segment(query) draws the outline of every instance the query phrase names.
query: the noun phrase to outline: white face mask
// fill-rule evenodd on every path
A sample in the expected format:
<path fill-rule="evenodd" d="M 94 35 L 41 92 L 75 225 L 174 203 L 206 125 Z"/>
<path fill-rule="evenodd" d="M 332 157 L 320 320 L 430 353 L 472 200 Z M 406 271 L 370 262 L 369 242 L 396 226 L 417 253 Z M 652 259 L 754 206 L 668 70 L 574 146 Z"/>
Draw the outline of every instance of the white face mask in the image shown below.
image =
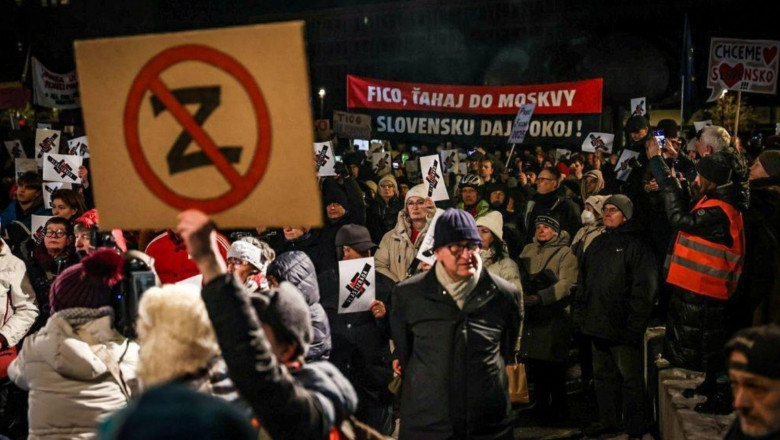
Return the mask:
<path fill-rule="evenodd" d="M 596 218 L 593 212 L 592 212 L 588 210 L 584 210 L 581 214 L 581 218 L 583 225 L 587 226 L 590 225 L 595 225 L 597 222 Z"/>

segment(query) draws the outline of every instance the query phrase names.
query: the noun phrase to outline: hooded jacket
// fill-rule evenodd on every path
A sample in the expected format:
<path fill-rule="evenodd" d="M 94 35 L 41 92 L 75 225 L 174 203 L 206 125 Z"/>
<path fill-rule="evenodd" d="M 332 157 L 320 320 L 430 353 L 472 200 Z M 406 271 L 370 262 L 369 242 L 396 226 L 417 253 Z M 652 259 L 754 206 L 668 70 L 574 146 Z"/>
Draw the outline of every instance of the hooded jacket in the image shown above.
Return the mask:
<path fill-rule="evenodd" d="M 307 255 L 300 251 L 291 251 L 279 255 L 268 267 L 267 274 L 276 278 L 280 281 L 287 281 L 295 285 L 304 296 L 309 307 L 313 330 L 313 339 L 306 357 L 306 361 L 323 360 L 328 359 L 331 349 L 331 338 L 329 322 L 324 309 L 320 303 L 320 295 L 316 271 L 313 263 Z"/>
<path fill-rule="evenodd" d="M 426 225 L 419 233 L 415 242 L 411 242 L 412 230 L 411 222 L 405 210 L 401 210 L 398 214 L 398 218 L 395 228 L 385 234 L 380 243 L 375 257 L 376 271 L 388 277 L 394 282 L 398 282 L 404 280 L 408 277 L 408 272 L 419 250 L 431 222 L 430 218 L 427 220 Z"/>
<path fill-rule="evenodd" d="M 594 239 L 581 260 L 576 293 L 573 302 L 573 317 L 575 322 L 581 329 L 583 334 L 627 345 L 640 346 L 651 314 L 658 288 L 657 266 L 652 251 L 632 222 L 629 221 L 615 228 L 607 228 L 605 232 Z"/>
<path fill-rule="evenodd" d="M 302 368 L 291 370 L 278 362 L 271 349 L 246 292 L 231 274 L 214 279 L 203 287 L 202 295 L 231 377 L 242 397 L 250 403 L 262 426 L 274 440 L 327 440 L 332 427 L 347 415 L 353 413 L 357 406 L 357 397 L 351 384 L 331 363 L 323 361 L 304 364 Z"/>
<path fill-rule="evenodd" d="M 401 403 L 401 427 L 400 438 L 430 440 L 459 438 L 488 439 L 512 439 L 512 433 L 507 417 L 510 409 L 505 365 L 512 359 L 522 315 L 517 300 L 518 293 L 512 285 L 484 269 L 479 273 L 476 287 L 466 298 L 462 310 L 438 280 L 435 266 L 428 271 L 414 276 L 396 286 L 392 294 L 391 329 L 397 357 L 402 369 L 403 385 Z"/>
<path fill-rule="evenodd" d="M 19 387 L 29 391 L 29 439 L 55 439 L 94 438 L 99 418 L 122 408 L 128 403 L 128 399 L 106 365 L 95 353 L 91 347 L 105 347 L 119 366 L 122 378 L 126 382 L 135 377 L 139 346 L 126 339 L 113 328 L 109 307 L 99 309 L 65 309 L 53 315 L 39 332 L 27 338 L 18 358 L 9 366 L 9 377 Z"/>

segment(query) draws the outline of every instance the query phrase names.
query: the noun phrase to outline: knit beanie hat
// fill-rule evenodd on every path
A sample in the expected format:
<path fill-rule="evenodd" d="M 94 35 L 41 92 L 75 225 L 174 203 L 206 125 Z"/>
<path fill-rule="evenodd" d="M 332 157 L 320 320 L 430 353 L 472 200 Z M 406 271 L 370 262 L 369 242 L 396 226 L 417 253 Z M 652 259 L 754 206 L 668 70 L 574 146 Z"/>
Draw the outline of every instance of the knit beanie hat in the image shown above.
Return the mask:
<path fill-rule="evenodd" d="M 621 194 L 611 195 L 604 203 L 603 206 L 608 205 L 612 205 L 619 209 L 625 217 L 629 221 L 633 215 L 633 204 L 631 200 L 625 195 Z"/>
<path fill-rule="evenodd" d="M 313 338 L 313 332 L 309 308 L 303 295 L 291 282 L 283 281 L 278 287 L 266 293 L 255 293 L 250 295 L 250 299 L 260 321 L 271 327 L 277 340 L 285 340 L 295 342 L 299 345 L 303 356 L 307 353 Z"/>
<path fill-rule="evenodd" d="M 98 308 L 111 304 L 111 288 L 123 279 L 123 272 L 124 258 L 115 251 L 107 248 L 101 248 L 90 254 L 79 263 L 66 269 L 54 281 L 49 292 L 49 301 L 52 313 L 63 309 L 80 307 L 85 308 Z"/>
<path fill-rule="evenodd" d="M 325 191 L 323 197 L 323 202 L 326 207 L 331 204 L 335 203 L 340 205 L 347 210 L 348 204 L 346 193 L 335 185 L 329 185 Z"/>
<path fill-rule="evenodd" d="M 371 180 L 366 180 L 362 182 L 374 193 L 372 194 L 377 194 L 378 192 L 378 188 L 377 183 Z"/>
<path fill-rule="evenodd" d="M 412 197 L 428 198 L 427 188 L 427 184 L 418 184 L 408 190 L 405 199 L 405 204 Z"/>
<path fill-rule="evenodd" d="M 449 208 L 441 215 L 436 222 L 434 230 L 434 241 L 433 248 L 434 250 L 446 245 L 462 241 L 470 241 L 481 245 L 482 241 L 478 233 L 475 221 L 471 214 L 463 210 L 453 208 Z"/>
<path fill-rule="evenodd" d="M 536 217 L 535 221 L 535 225 L 541 224 L 549 227 L 554 230 L 556 234 L 560 234 L 561 227 L 559 221 L 550 215 L 543 214 Z"/>
<path fill-rule="evenodd" d="M 261 249 L 254 245 L 245 241 L 240 241 L 240 240 L 231 244 L 231 246 L 228 250 L 226 257 L 228 259 L 235 258 L 247 262 L 260 271 L 264 268 L 262 253 Z"/>
<path fill-rule="evenodd" d="M 486 214 L 480 217 L 476 221 L 476 225 L 488 228 L 493 234 L 497 238 L 503 242 L 503 216 L 497 211 L 491 211 Z"/>
<path fill-rule="evenodd" d="M 774 379 L 780 379 L 780 326 L 773 324 L 750 328 L 741 330 L 727 343 L 725 349 L 728 357 L 734 351 L 738 351 L 744 354 L 747 359 L 747 364 L 730 363 L 729 368 L 737 369 Z"/>
<path fill-rule="evenodd" d="M 697 163 L 697 170 L 698 174 L 719 186 L 728 183 L 731 179 L 731 169 L 729 164 L 715 158 L 715 156 L 706 156 Z"/>
<path fill-rule="evenodd" d="M 761 165 L 770 177 L 776 177 L 780 176 L 780 150 L 766 150 L 759 155 L 757 159 Z"/>
<path fill-rule="evenodd" d="M 603 207 L 605 203 L 609 196 L 596 195 L 598 196 L 591 196 L 587 198 L 585 204 L 590 205 L 594 208 L 599 215 L 603 215 Z"/>
<path fill-rule="evenodd" d="M 383 183 L 383 182 L 387 181 L 391 183 L 394 187 L 396 195 L 399 194 L 398 184 L 395 177 L 391 174 L 387 174 L 380 178 L 378 182 L 378 186 L 381 187 Z"/>

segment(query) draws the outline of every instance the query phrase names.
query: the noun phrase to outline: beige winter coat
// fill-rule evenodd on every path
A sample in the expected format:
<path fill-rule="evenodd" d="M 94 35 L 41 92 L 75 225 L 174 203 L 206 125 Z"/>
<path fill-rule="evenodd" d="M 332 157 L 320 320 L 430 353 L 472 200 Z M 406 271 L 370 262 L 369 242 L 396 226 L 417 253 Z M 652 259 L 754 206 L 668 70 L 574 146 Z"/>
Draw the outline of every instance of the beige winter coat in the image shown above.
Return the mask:
<path fill-rule="evenodd" d="M 29 439 L 95 439 L 97 423 L 106 416 L 126 406 L 129 401 L 106 365 L 93 351 L 92 347 L 104 347 L 118 363 L 124 383 L 134 378 L 138 356 L 138 344 L 129 341 L 112 328 L 110 316 L 97 317 L 78 326 L 70 316 L 66 317 L 63 312 L 90 310 L 96 309 L 66 309 L 51 316 L 45 326 L 39 331 L 26 339 L 19 356 L 9 367 L 9 377 L 19 387 L 29 391 Z"/>
<path fill-rule="evenodd" d="M 568 246 L 569 236 L 566 231 L 561 231 L 560 235 L 541 245 L 535 237 L 533 243 L 526 245 L 520 256 L 520 260 L 529 275 L 533 276 L 544 271 L 550 279 L 555 280 L 553 285 L 547 288 L 539 290 L 536 294 L 540 296 L 543 305 L 550 305 L 568 296 L 572 287 L 576 284 L 578 273 L 578 266 L 576 258 Z M 530 295 L 531 292 L 524 292 Z"/>
<path fill-rule="evenodd" d="M 431 222 L 430 216 L 425 227 L 419 233 L 415 243 L 411 243 L 411 224 L 408 216 L 405 210 L 401 210 L 398 215 L 398 220 L 395 227 L 384 235 L 375 256 L 376 271 L 387 276 L 395 282 L 399 282 L 409 277 L 407 273 L 415 258 L 426 233 Z"/>
<path fill-rule="evenodd" d="M 483 261 L 483 267 L 487 269 L 491 274 L 497 275 L 514 285 L 517 288 L 521 295 L 520 300 L 522 300 L 522 290 L 521 277 L 518 265 L 510 258 L 506 256 L 499 260 L 495 259 L 491 252 L 487 251 L 479 251 Z"/>

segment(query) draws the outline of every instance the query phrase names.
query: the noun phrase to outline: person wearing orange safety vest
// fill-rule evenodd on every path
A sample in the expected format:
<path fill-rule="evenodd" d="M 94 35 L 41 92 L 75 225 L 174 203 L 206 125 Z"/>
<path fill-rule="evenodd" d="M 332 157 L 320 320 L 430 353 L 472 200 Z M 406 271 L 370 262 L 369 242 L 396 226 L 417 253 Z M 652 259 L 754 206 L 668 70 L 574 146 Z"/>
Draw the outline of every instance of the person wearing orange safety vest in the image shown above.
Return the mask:
<path fill-rule="evenodd" d="M 670 173 L 654 140 L 647 143 L 651 169 L 662 189 L 666 213 L 672 228 L 677 231 L 666 265 L 668 269 L 666 280 L 673 290 L 668 312 L 664 348 L 664 355 L 675 367 L 707 372 L 705 382 L 690 394 L 703 394 L 707 396 L 707 403 L 697 406 L 698 411 L 712 413 L 731 413 L 730 396 L 722 348 L 731 335 L 728 313 L 729 298 L 735 292 L 742 269 L 745 246 L 743 217 L 738 208 L 736 194 L 738 190 L 732 179 L 733 170 L 728 160 L 717 153 L 703 158 L 697 164 L 697 176 L 693 184 L 695 194 L 699 197 L 692 209 L 688 208 L 680 182 Z"/>

